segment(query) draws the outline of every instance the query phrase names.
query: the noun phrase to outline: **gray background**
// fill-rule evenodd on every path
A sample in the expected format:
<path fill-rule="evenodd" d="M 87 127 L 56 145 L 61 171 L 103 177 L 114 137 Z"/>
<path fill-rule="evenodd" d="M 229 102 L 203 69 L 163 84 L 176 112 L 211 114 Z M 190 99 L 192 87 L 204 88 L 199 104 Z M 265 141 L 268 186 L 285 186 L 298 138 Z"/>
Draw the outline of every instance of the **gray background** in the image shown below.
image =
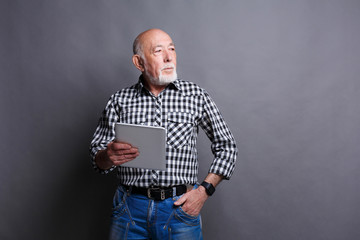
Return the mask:
<path fill-rule="evenodd" d="M 196 83 L 208 90 L 222 112 L 237 140 L 239 151 L 237 167 L 232 179 L 222 183 L 213 197 L 208 200 L 203 210 L 204 239 L 285 240 L 301 239 L 312 240 L 351 240 L 360 238 L 360 173 L 360 110 L 359 106 L 360 42 L 360 4 L 359 0 L 299 1 L 272 0 L 222 1 L 144 1 L 86 0 L 28 1 L 2 0 L 0 7 L 0 79 L 1 140 L 0 191 L 0 239 L 106 239 L 113 193 L 116 186 L 115 175 L 103 176 L 92 171 L 88 154 L 88 146 L 103 107 L 112 93 L 135 82 L 139 73 L 131 63 L 131 44 L 136 35 L 146 29 L 155 27 L 164 29 L 171 35 L 177 46 L 179 76 Z M 206 174 L 211 158 L 209 142 L 202 133 L 199 139 L 201 178 Z"/>

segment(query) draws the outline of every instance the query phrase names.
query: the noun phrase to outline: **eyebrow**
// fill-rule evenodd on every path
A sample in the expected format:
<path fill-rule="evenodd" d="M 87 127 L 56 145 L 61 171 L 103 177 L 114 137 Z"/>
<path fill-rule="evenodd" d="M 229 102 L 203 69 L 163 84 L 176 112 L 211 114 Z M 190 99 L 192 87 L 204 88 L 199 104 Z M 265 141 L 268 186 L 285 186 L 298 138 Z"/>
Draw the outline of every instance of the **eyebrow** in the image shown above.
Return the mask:
<path fill-rule="evenodd" d="M 157 45 L 153 48 L 162 47 L 163 47 L 163 45 L 159 45 L 161 44 Z M 174 43 L 170 43 L 169 46 L 175 46 L 175 44 Z"/>

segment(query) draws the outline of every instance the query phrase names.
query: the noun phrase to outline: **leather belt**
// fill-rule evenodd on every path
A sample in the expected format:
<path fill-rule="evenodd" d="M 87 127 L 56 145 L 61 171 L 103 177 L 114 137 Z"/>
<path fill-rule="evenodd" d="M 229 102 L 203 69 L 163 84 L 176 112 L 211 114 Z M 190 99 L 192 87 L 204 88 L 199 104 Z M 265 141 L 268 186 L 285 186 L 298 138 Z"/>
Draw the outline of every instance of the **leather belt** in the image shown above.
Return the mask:
<path fill-rule="evenodd" d="M 131 193 L 138 194 L 140 194 L 146 196 L 150 199 L 161 201 L 171 197 L 179 196 L 187 192 L 187 188 L 186 185 L 179 185 L 171 187 L 154 187 L 146 188 L 130 186 L 125 186 L 124 184 L 125 189 Z"/>

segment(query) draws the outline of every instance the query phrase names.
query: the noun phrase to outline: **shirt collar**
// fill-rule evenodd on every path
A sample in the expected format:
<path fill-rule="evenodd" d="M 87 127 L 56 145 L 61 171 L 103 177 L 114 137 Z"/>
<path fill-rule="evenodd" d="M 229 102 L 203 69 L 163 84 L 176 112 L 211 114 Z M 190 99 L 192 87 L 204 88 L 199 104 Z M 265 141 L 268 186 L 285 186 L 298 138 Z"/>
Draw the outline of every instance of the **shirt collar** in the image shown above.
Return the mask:
<path fill-rule="evenodd" d="M 144 80 L 143 75 L 140 75 L 139 79 L 137 85 L 136 83 L 137 96 L 141 95 L 143 93 L 149 93 L 149 92 L 145 87 L 143 82 Z M 169 84 L 167 88 L 173 88 L 181 92 L 184 94 L 180 85 L 180 79 L 176 79 L 176 80 Z"/>
<path fill-rule="evenodd" d="M 179 80 L 181 79 L 177 79 L 171 83 L 177 90 L 182 91 Z"/>

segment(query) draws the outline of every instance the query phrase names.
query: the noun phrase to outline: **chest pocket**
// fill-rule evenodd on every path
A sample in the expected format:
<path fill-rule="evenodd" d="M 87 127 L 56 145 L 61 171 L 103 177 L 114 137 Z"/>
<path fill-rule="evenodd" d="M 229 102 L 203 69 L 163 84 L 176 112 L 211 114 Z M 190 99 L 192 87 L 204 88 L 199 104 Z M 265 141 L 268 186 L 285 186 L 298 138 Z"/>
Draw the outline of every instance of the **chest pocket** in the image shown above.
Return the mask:
<path fill-rule="evenodd" d="M 184 146 L 189 145 L 191 142 L 191 136 L 193 135 L 194 123 L 194 119 L 193 115 L 189 113 L 179 112 L 169 112 L 167 116 L 167 123 L 168 121 L 167 130 L 167 143 L 171 146 L 175 148 L 180 148 Z"/>
<path fill-rule="evenodd" d="M 147 123 L 147 117 L 145 113 L 143 112 L 138 111 L 136 112 L 121 112 L 120 115 L 120 122 L 122 123 L 135 124 L 142 125 L 146 125 Z"/>

